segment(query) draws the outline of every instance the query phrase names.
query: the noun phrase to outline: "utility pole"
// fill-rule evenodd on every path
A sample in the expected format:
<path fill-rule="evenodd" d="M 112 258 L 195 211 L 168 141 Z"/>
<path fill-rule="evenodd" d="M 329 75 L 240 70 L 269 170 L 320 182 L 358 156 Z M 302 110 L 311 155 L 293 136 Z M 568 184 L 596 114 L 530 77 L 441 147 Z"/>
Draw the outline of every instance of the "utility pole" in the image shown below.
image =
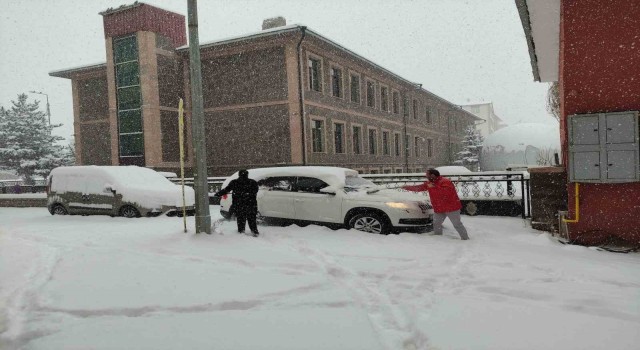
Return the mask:
<path fill-rule="evenodd" d="M 211 235 L 211 219 L 209 209 L 207 174 L 206 144 L 205 143 L 203 102 L 201 68 L 201 64 L 198 33 L 197 0 L 188 0 L 188 21 L 189 41 L 190 63 L 190 72 L 192 103 L 192 125 L 193 143 L 195 151 L 195 159 L 196 167 L 194 175 L 195 205 L 196 212 L 195 216 L 196 228 L 196 233 L 204 232 Z"/>
<path fill-rule="evenodd" d="M 48 118 L 48 124 L 51 125 L 50 118 L 51 114 L 50 113 L 50 106 L 48 96 L 48 94 L 42 92 L 30 91 L 30 93 L 45 95 L 46 97 L 46 110 Z"/>
<path fill-rule="evenodd" d="M 447 124 L 448 144 L 448 148 L 447 146 L 448 152 L 448 165 L 451 165 L 452 163 L 451 137 L 450 126 L 451 116 L 451 112 L 447 113 Z"/>

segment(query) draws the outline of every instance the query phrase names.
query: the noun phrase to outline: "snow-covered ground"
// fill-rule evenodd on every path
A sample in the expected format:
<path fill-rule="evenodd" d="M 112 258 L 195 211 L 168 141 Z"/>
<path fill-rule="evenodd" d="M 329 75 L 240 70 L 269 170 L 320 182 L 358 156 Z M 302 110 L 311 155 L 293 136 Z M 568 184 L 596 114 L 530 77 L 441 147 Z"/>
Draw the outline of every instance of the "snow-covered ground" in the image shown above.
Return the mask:
<path fill-rule="evenodd" d="M 259 239 L 236 234 L 233 221 L 222 224 L 223 235 L 182 234 L 182 219 L 165 217 L 133 219 L 77 216 L 53 217 L 43 208 L 0 208 L 0 349 L 432 349 L 639 349 L 640 333 L 640 254 L 617 254 L 576 246 L 561 245 L 548 235 L 528 228 L 520 218 L 463 217 L 472 240 L 461 242 L 448 223 L 443 237 L 407 233 L 384 236 L 312 226 L 262 227 Z M 218 218 L 217 207 L 212 206 L 213 219 Z"/>

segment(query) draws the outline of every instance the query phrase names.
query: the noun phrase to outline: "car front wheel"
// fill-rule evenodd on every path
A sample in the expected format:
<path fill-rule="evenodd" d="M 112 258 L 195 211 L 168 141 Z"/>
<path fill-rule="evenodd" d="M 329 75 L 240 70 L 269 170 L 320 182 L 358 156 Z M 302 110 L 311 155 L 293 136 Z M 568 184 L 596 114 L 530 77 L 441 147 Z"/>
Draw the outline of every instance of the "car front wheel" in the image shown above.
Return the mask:
<path fill-rule="evenodd" d="M 120 215 L 123 217 L 129 218 L 133 218 L 140 217 L 140 214 L 136 208 L 128 205 L 123 207 L 120 210 Z"/>
<path fill-rule="evenodd" d="M 354 216 L 349 222 L 349 227 L 360 231 L 372 233 L 377 234 L 389 234 L 390 230 L 390 226 L 385 218 L 378 214 L 372 213 L 362 213 Z"/>
<path fill-rule="evenodd" d="M 67 215 L 68 213 L 64 206 L 60 204 L 56 204 L 52 209 L 52 215 Z"/>

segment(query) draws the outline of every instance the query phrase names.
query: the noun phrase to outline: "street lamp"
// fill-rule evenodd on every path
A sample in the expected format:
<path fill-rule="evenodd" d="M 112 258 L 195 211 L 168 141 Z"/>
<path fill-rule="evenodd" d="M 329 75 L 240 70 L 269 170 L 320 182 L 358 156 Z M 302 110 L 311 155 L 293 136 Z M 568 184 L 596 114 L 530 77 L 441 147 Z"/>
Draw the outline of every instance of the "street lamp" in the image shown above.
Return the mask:
<path fill-rule="evenodd" d="M 46 108 L 48 119 L 48 124 L 51 125 L 50 118 L 51 114 L 50 113 L 50 107 L 49 103 L 48 94 L 41 92 L 34 91 L 30 91 L 30 93 L 37 94 L 45 95 L 46 97 Z"/>

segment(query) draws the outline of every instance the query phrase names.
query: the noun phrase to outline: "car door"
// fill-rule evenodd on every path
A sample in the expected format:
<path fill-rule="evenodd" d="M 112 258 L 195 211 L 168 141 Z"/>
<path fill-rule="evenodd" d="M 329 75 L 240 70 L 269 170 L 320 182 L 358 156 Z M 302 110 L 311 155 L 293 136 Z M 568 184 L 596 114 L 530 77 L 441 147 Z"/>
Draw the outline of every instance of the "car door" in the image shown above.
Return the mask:
<path fill-rule="evenodd" d="M 84 210 L 89 214 L 99 214 L 106 215 L 112 213 L 114 201 L 114 193 L 110 190 L 106 190 L 107 182 L 102 177 L 93 175 L 85 176 L 85 191 L 83 195 L 84 199 Z"/>
<path fill-rule="evenodd" d="M 295 213 L 292 195 L 292 188 L 295 177 L 271 177 L 261 180 L 259 183 L 260 190 L 257 197 L 258 205 L 258 210 L 262 216 L 267 217 L 290 219 L 295 219 Z"/>
<path fill-rule="evenodd" d="M 327 187 L 327 183 L 320 179 L 312 177 L 298 177 L 295 185 L 293 194 L 296 219 L 299 220 L 322 222 L 343 223 L 342 210 L 342 197 L 334 194 L 320 192 L 320 189 Z"/>

